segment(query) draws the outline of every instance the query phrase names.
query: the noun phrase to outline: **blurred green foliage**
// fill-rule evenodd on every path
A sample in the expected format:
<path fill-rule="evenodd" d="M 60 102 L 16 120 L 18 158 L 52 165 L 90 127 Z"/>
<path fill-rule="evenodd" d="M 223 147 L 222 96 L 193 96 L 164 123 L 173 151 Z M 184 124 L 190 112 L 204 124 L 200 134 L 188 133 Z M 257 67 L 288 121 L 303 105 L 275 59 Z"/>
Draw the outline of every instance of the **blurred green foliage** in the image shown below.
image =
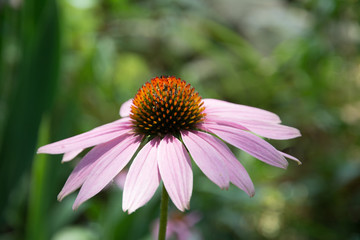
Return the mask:
<path fill-rule="evenodd" d="M 304 163 L 299 167 L 292 161 L 286 171 L 266 165 L 244 153 L 233 149 L 252 177 L 256 190 L 256 197 L 248 198 L 246 194 L 232 186 L 228 191 L 222 191 L 212 183 L 194 166 L 194 190 L 190 209 L 201 213 L 202 219 L 194 228 L 203 239 L 360 239 L 360 14 L 360 4 L 354 0 L 226 0 L 222 1 L 160 0 L 151 1 L 105 0 L 28 0 L 0 0 L 0 239 L 151 239 L 151 227 L 159 212 L 159 194 L 131 216 L 121 211 L 121 190 L 113 186 L 97 195 L 74 212 L 71 208 L 75 193 L 58 203 L 56 197 L 76 161 L 60 165 L 60 156 L 34 155 L 38 146 L 83 132 L 118 118 L 118 110 L 122 102 L 132 98 L 142 84 L 153 77 L 161 75 L 175 75 L 191 83 L 204 98 L 211 97 L 267 109 L 278 114 L 285 124 L 301 129 L 303 137 L 289 141 L 271 141 L 276 147 L 297 157 Z"/>

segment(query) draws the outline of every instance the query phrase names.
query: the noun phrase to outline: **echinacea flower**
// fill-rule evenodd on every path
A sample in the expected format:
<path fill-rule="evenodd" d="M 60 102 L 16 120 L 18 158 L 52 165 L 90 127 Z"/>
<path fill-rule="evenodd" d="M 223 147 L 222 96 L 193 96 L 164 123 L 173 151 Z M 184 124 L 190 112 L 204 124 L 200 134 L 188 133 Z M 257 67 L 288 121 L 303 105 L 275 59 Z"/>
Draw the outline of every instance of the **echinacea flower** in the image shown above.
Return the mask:
<path fill-rule="evenodd" d="M 124 167 L 134 158 L 130 166 L 124 185 L 122 206 L 124 211 L 133 212 L 149 201 L 162 181 L 174 205 L 181 211 L 188 209 L 192 192 L 193 178 L 191 158 L 208 178 L 222 189 L 227 189 L 231 183 L 243 190 L 250 196 L 254 196 L 254 186 L 247 172 L 231 151 L 224 141 L 244 151 L 266 163 L 281 168 L 286 168 L 288 163 L 284 157 L 300 162 L 295 158 L 277 150 L 260 137 L 272 139 L 290 139 L 300 136 L 300 132 L 294 128 L 282 125 L 280 119 L 276 114 L 257 108 L 236 104 L 214 99 L 202 99 L 192 86 L 179 78 L 171 77 L 156 77 L 141 87 L 133 99 L 126 102 L 120 107 L 120 114 L 122 118 L 111 123 L 98 127 L 88 132 L 40 147 L 37 153 L 64 154 L 63 161 L 70 161 L 84 149 L 94 146 L 82 159 L 70 175 L 58 196 L 59 200 L 81 187 L 73 206 L 74 209 L 87 200 L 95 195 L 111 182 Z"/>
<path fill-rule="evenodd" d="M 176 236 L 176 239 L 180 240 L 184 240 L 193 239 L 194 231 L 192 231 L 192 227 L 198 222 L 199 222 L 201 218 L 200 214 L 196 212 L 192 212 L 187 214 L 176 212 L 177 213 L 172 213 L 169 217 L 167 224 L 166 233 L 166 239 L 170 239 L 174 236 Z M 153 239 L 158 239 L 159 220 L 158 218 L 152 228 L 152 231 Z"/>

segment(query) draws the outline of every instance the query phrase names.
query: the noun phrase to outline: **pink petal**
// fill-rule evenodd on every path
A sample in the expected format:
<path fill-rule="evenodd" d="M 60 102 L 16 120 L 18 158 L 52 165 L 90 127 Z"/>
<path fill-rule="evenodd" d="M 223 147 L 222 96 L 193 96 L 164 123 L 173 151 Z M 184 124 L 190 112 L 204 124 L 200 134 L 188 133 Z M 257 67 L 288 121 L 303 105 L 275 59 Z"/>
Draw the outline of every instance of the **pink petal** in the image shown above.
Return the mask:
<path fill-rule="evenodd" d="M 118 144 L 128 136 L 126 134 L 125 136 L 121 136 L 108 142 L 102 144 L 95 147 L 87 153 L 81 161 L 77 165 L 68 178 L 64 186 L 61 191 L 58 195 L 58 199 L 60 202 L 63 198 L 77 189 L 82 185 L 92 170 L 97 161 L 101 161 L 104 155 Z"/>
<path fill-rule="evenodd" d="M 178 240 L 186 240 L 190 239 L 191 233 L 189 226 L 183 221 L 174 221 L 173 224 L 173 230 L 172 230 L 176 235 Z"/>
<path fill-rule="evenodd" d="M 166 189 L 171 199 L 175 205 L 180 211 L 184 211 L 185 209 L 189 209 L 189 205 L 192 192 L 193 182 L 193 176 L 191 166 L 191 161 L 189 156 L 186 150 L 181 142 L 175 137 L 170 135 L 166 135 L 161 141 L 158 148 L 158 165 L 161 177 L 164 183 Z"/>
<path fill-rule="evenodd" d="M 302 164 L 300 160 L 290 155 L 280 151 L 278 151 L 279 153 L 285 157 L 297 162 L 299 166 L 300 165 Z"/>
<path fill-rule="evenodd" d="M 92 197 L 103 189 L 109 182 L 113 180 L 116 175 L 123 169 L 133 156 L 139 146 L 141 142 L 142 136 L 128 135 L 123 138 L 121 142 L 103 155 L 101 157 L 92 168 L 92 170 L 82 186 L 73 206 L 73 209 L 77 209 L 80 204 Z"/>
<path fill-rule="evenodd" d="M 209 131 L 215 134 L 221 138 L 225 141 L 239 148 L 262 161 L 268 164 L 278 167 L 282 168 L 286 168 L 288 164 L 284 157 L 270 144 L 265 141 L 259 137 L 252 134 L 246 131 L 227 126 L 218 125 L 209 123 L 204 123 L 201 127 L 205 130 Z"/>
<path fill-rule="evenodd" d="M 301 135 L 298 129 L 283 125 L 275 123 L 258 120 L 241 119 L 236 116 L 229 116 L 225 118 L 216 115 L 208 114 L 206 118 L 208 122 L 214 122 L 221 125 L 224 125 L 250 131 L 263 137 L 272 139 L 283 140 L 295 138 L 301 136 Z"/>
<path fill-rule="evenodd" d="M 74 150 L 69 152 L 64 153 L 62 160 L 62 162 L 67 162 L 73 160 L 77 155 L 83 151 L 83 149 L 76 149 L 78 150 Z"/>
<path fill-rule="evenodd" d="M 230 180 L 234 185 L 238 187 L 244 191 L 250 196 L 252 197 L 255 193 L 254 186 L 250 177 L 247 172 L 243 166 L 237 159 L 231 151 L 227 146 L 227 145 L 217 138 L 211 135 L 205 133 L 201 133 L 207 135 L 208 141 L 212 143 L 222 155 L 222 159 L 227 167 L 230 179 Z"/>
<path fill-rule="evenodd" d="M 221 188 L 228 188 L 229 184 L 229 173 L 224 161 L 224 158 L 217 142 L 214 142 L 210 135 L 202 132 L 181 131 L 182 140 L 189 151 L 193 159 L 202 171 L 207 177 Z"/>
<path fill-rule="evenodd" d="M 139 152 L 132 163 L 129 170 L 125 183 L 123 195 L 123 201 L 122 205 L 123 211 L 128 211 L 130 214 L 148 202 L 154 194 L 160 182 L 160 177 L 158 169 L 157 158 L 158 147 L 160 140 L 157 136 L 144 146 Z"/>
<path fill-rule="evenodd" d="M 119 113 L 121 117 L 128 117 L 130 115 L 132 102 L 133 102 L 133 99 L 130 99 L 128 100 L 121 105 Z"/>
<path fill-rule="evenodd" d="M 123 190 L 124 188 L 126 177 L 128 173 L 128 170 L 127 169 L 123 169 L 120 173 L 115 176 L 114 181 L 119 188 Z"/>
<path fill-rule="evenodd" d="M 281 121 L 279 117 L 275 114 L 271 112 L 261 109 L 253 107 L 237 104 L 215 99 L 203 99 L 204 104 L 205 108 L 205 112 L 208 114 L 215 114 L 221 116 L 225 118 L 231 116 L 235 115 L 245 119 L 262 119 L 260 120 L 276 123 L 280 123 Z"/>
<path fill-rule="evenodd" d="M 184 222 L 186 222 L 189 227 L 193 226 L 194 225 L 201 220 L 202 217 L 200 213 L 196 212 L 192 212 L 188 214 L 184 217 Z"/>
<path fill-rule="evenodd" d="M 42 153 L 57 154 L 69 152 L 76 150 L 83 149 L 105 142 L 109 141 L 117 137 L 125 132 L 131 131 L 131 123 L 130 118 L 124 118 L 105 125 L 101 126 L 89 131 L 66 139 L 40 147 L 36 153 Z"/>

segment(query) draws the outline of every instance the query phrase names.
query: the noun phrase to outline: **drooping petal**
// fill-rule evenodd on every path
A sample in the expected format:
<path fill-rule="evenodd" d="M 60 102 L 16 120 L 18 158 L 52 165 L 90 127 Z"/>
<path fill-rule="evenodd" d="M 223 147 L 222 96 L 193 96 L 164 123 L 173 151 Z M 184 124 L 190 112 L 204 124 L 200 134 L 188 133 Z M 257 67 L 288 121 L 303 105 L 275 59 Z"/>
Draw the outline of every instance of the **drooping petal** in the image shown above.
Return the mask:
<path fill-rule="evenodd" d="M 116 175 L 123 169 L 133 156 L 139 146 L 141 142 L 142 136 L 137 136 L 130 134 L 125 136 L 120 143 L 107 152 L 97 161 L 89 175 L 82 186 L 73 206 L 74 209 L 78 208 L 78 206 L 102 190 L 109 182 L 113 180 Z"/>
<path fill-rule="evenodd" d="M 130 99 L 128 100 L 122 104 L 120 108 L 119 115 L 122 117 L 127 117 L 129 116 L 131 111 L 131 107 L 133 99 Z"/>
<path fill-rule="evenodd" d="M 298 163 L 298 165 L 301 165 L 302 164 L 300 160 L 290 155 L 280 151 L 278 151 L 279 153 L 285 157 L 290 159 Z"/>
<path fill-rule="evenodd" d="M 228 172 L 230 181 L 235 185 L 246 192 L 249 196 L 253 196 L 255 191 L 254 190 L 254 186 L 247 172 L 240 162 L 236 158 L 229 148 L 222 141 L 215 137 L 209 134 L 201 132 L 198 132 L 197 135 L 208 142 L 212 145 L 214 150 L 218 152 L 218 161 L 224 162 Z"/>
<path fill-rule="evenodd" d="M 130 118 L 125 118 L 118 120 L 108 124 L 100 126 L 94 129 L 89 131 L 66 139 L 43 146 L 38 149 L 37 153 L 59 154 L 61 153 L 70 152 L 75 150 L 84 149 L 95 145 L 109 141 L 113 139 L 126 132 L 131 131 L 131 123 Z"/>
<path fill-rule="evenodd" d="M 97 161 L 101 161 L 103 155 L 104 155 L 122 141 L 127 135 L 121 136 L 108 142 L 96 146 L 85 155 L 77 165 L 68 178 L 64 186 L 61 191 L 58 195 L 58 199 L 60 202 L 63 198 L 77 189 L 82 185 L 92 170 Z"/>
<path fill-rule="evenodd" d="M 237 128 L 250 131 L 263 137 L 272 139 L 283 140 L 295 138 L 301 136 L 300 132 L 298 129 L 291 127 L 275 123 L 259 120 L 255 120 L 243 119 L 237 115 L 227 116 L 226 118 L 215 115 L 209 114 L 206 116 L 207 122 L 214 122 L 218 124 Z"/>
<path fill-rule="evenodd" d="M 202 171 L 207 177 L 221 188 L 228 188 L 229 184 L 229 175 L 228 170 L 224 162 L 224 157 L 219 149 L 219 145 L 210 138 L 208 134 L 201 132 L 181 131 L 182 140 L 189 151 L 193 159 Z"/>
<path fill-rule="evenodd" d="M 174 204 L 180 211 L 184 211 L 185 209 L 189 209 L 189 205 L 192 192 L 193 182 L 193 176 L 191 166 L 191 161 L 189 156 L 186 150 L 183 145 L 178 139 L 171 135 L 166 135 L 161 141 L 159 145 L 158 152 L 158 165 L 160 174 L 163 181 L 166 189 L 170 197 Z"/>
<path fill-rule="evenodd" d="M 270 144 L 261 138 L 246 131 L 239 129 L 227 126 L 220 125 L 208 123 L 201 124 L 201 128 L 207 131 L 214 133 L 225 141 L 246 152 L 264 162 L 271 165 L 282 168 L 286 168 L 288 164 L 284 157 Z"/>
<path fill-rule="evenodd" d="M 204 104 L 205 108 L 205 113 L 219 115 L 226 118 L 235 114 L 240 117 L 246 119 L 261 119 L 265 121 L 276 123 L 280 123 L 281 121 L 279 117 L 275 114 L 271 112 L 261 109 L 253 107 L 237 104 L 215 99 L 203 99 Z"/>
<path fill-rule="evenodd" d="M 128 172 L 125 182 L 122 205 L 123 211 L 128 211 L 130 214 L 148 202 L 154 194 L 160 182 L 160 175 L 158 170 L 157 157 L 158 146 L 160 141 L 159 137 L 156 137 L 146 144 L 139 152 L 132 163 Z"/>
<path fill-rule="evenodd" d="M 220 153 L 222 153 L 223 158 L 224 162 L 227 167 L 229 175 L 230 180 L 233 184 L 241 189 L 247 193 L 250 197 L 254 196 L 255 193 L 254 186 L 251 179 L 246 170 L 243 166 L 234 155 L 225 143 L 224 143 L 219 139 L 211 135 L 207 134 L 206 134 L 208 139 L 213 142 L 213 145 L 216 145 Z"/>
<path fill-rule="evenodd" d="M 76 149 L 78 150 L 74 150 L 69 152 L 64 153 L 62 160 L 62 162 L 67 162 L 72 160 L 80 153 L 85 149 Z"/>

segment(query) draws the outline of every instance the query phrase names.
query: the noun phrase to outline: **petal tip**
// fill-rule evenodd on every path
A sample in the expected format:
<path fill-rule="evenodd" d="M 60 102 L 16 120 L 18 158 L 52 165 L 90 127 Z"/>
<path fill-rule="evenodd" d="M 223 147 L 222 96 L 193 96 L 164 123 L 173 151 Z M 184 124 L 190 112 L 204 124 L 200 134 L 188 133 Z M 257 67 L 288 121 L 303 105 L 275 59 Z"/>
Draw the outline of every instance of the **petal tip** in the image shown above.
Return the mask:
<path fill-rule="evenodd" d="M 41 148 L 38 148 L 36 153 L 39 154 L 45 153 L 43 149 L 43 147 L 39 147 Z"/>
<path fill-rule="evenodd" d="M 279 163 L 278 167 L 286 170 L 288 166 L 288 161 L 283 157 L 280 159 L 283 161 L 279 162 Z"/>
<path fill-rule="evenodd" d="M 129 208 L 128 210 L 127 208 L 127 214 L 129 215 L 133 213 L 138 209 L 136 208 L 137 209 L 133 208 Z M 125 210 L 125 212 L 126 212 L 126 211 Z"/>
<path fill-rule="evenodd" d="M 294 133 L 294 137 L 292 138 L 297 138 L 302 136 L 301 132 L 300 132 L 298 129 L 296 133 Z"/>
<path fill-rule="evenodd" d="M 122 206 L 123 213 L 124 211 L 126 213 L 128 209 L 128 208 L 125 207 L 123 203 Z"/>
<path fill-rule="evenodd" d="M 88 200 L 87 199 L 83 199 L 81 195 L 80 194 L 80 198 L 79 195 L 78 195 L 76 199 L 75 200 L 74 204 L 73 204 L 72 208 L 74 211 L 78 209 L 80 205 L 84 203 L 84 201 Z"/>
<path fill-rule="evenodd" d="M 63 190 L 61 191 L 60 192 L 57 196 L 57 200 L 61 202 L 67 195 L 63 193 L 65 192 Z"/>
<path fill-rule="evenodd" d="M 229 188 L 230 184 L 230 180 L 226 183 L 223 184 L 225 185 L 217 185 L 219 186 L 221 190 L 226 190 L 226 192 Z"/>
<path fill-rule="evenodd" d="M 302 163 L 302 162 L 296 158 L 295 157 L 293 158 L 289 158 L 292 160 L 296 162 L 298 166 L 303 164 Z"/>
<path fill-rule="evenodd" d="M 184 209 L 188 209 L 186 207 L 182 206 L 177 208 L 179 209 L 177 210 L 181 210 L 179 211 L 184 212 L 186 210 Z"/>
<path fill-rule="evenodd" d="M 183 207 L 184 211 L 187 210 L 191 209 L 190 208 L 190 203 L 188 200 L 184 205 Z"/>
<path fill-rule="evenodd" d="M 119 114 L 121 117 L 125 117 L 129 116 L 131 111 L 131 107 L 133 99 L 130 99 L 126 101 L 121 105 L 119 112 Z"/>
<path fill-rule="evenodd" d="M 250 187 L 241 188 L 250 198 L 254 197 L 255 193 L 255 190 L 253 185 Z"/>
<path fill-rule="evenodd" d="M 288 163 L 284 164 L 282 164 L 281 167 L 282 168 L 286 170 L 288 166 Z"/>
<path fill-rule="evenodd" d="M 72 207 L 72 210 L 75 211 L 78 209 L 79 205 L 75 202 Z"/>

